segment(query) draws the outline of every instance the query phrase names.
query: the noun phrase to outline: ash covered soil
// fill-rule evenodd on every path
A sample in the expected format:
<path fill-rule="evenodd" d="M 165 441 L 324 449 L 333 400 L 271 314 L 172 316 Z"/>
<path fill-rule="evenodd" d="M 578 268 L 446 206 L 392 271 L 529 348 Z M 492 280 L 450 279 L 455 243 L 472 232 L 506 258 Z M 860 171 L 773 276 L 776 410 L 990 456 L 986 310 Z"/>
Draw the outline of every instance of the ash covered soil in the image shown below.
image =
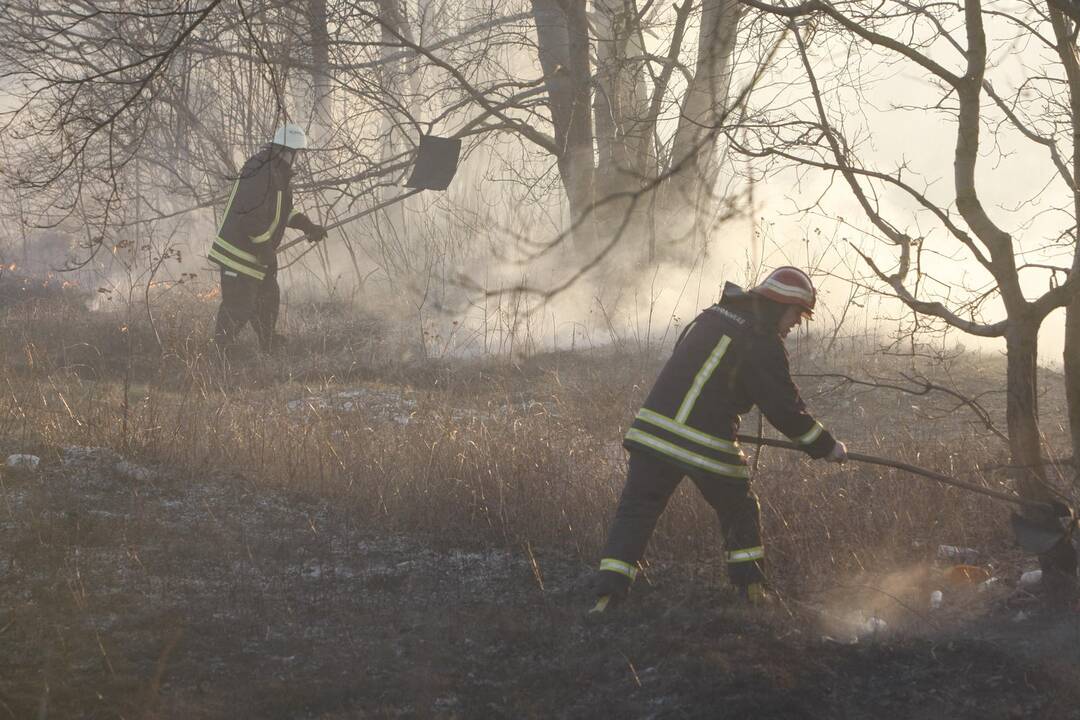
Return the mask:
<path fill-rule="evenodd" d="M 653 566 L 628 605 L 602 623 L 586 619 L 588 568 L 582 561 L 517 546 L 481 547 L 467 539 L 376 533 L 328 501 L 268 490 L 241 476 L 180 477 L 129 463 L 106 449 L 66 448 L 32 471 L 3 469 L 0 503 L 0 717 L 25 718 L 689 717 L 716 718 L 1080 718 L 1080 625 L 1074 612 L 1016 608 L 1007 596 L 989 593 L 953 612 L 871 601 L 889 624 L 867 631 L 848 609 L 815 598 L 791 599 L 769 610 L 743 609 L 716 578 L 693 578 L 685 567 Z"/>

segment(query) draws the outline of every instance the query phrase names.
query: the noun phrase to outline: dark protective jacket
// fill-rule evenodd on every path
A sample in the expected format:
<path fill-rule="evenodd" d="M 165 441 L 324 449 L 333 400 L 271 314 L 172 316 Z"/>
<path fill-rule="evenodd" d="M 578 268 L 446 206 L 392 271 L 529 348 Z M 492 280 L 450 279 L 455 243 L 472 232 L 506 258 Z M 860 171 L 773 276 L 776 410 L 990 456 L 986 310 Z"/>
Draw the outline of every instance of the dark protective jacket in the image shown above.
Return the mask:
<path fill-rule="evenodd" d="M 294 209 L 291 187 L 291 167 L 268 145 L 251 157 L 244 165 L 233 187 L 218 234 L 207 257 L 223 268 L 260 280 L 275 267 L 274 259 L 286 226 L 303 229 L 312 227 L 309 218 Z"/>
<path fill-rule="evenodd" d="M 727 282 L 721 302 L 703 311 L 683 334 L 624 439 L 625 448 L 651 453 L 697 477 L 749 478 L 745 459 L 735 439 L 741 415 L 757 405 L 771 424 L 815 458 L 827 456 L 836 442 L 808 412 L 792 379 L 787 352 L 774 324 L 758 318 L 753 297 Z"/>

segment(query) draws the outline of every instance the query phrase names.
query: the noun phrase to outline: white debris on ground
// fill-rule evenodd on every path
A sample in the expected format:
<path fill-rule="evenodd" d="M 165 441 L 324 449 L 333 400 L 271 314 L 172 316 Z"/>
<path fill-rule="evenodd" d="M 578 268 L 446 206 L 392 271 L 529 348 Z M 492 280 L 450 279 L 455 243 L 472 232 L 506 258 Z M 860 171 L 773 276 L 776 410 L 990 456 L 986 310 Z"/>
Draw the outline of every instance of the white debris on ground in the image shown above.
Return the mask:
<path fill-rule="evenodd" d="M 7 457 L 6 461 L 6 465 L 11 468 L 24 469 L 36 469 L 40 463 L 40 457 L 28 454 L 12 454 Z"/>
<path fill-rule="evenodd" d="M 859 627 L 860 632 L 859 635 L 861 637 L 870 635 L 872 636 L 885 631 L 889 625 L 882 619 L 875 616 L 871 616 L 864 621 Z"/>
<path fill-rule="evenodd" d="M 120 460 L 119 456 L 113 451 L 107 448 L 99 447 L 73 446 L 67 446 L 62 449 L 62 463 L 67 466 L 91 462 L 97 462 L 104 461 L 116 463 Z"/>
<path fill-rule="evenodd" d="M 883 619 L 875 615 L 868 616 L 861 611 L 857 610 L 841 617 L 820 608 L 814 609 L 825 622 L 829 632 L 821 636 L 822 641 L 844 644 L 856 644 L 865 639 L 873 639 L 888 632 L 888 623 Z"/>
<path fill-rule="evenodd" d="M 115 466 L 116 471 L 132 480 L 139 482 L 147 482 L 153 479 L 155 475 L 154 471 L 126 460 L 120 460 Z"/>
<path fill-rule="evenodd" d="M 1022 587 L 1032 587 L 1041 583 L 1042 577 L 1042 570 L 1039 569 L 1023 572 L 1018 583 Z"/>
<path fill-rule="evenodd" d="M 140 483 L 151 482 L 157 475 L 156 471 L 127 460 L 114 451 L 103 447 L 68 446 L 61 449 L 61 461 L 63 466 L 75 469 L 88 480 L 98 482 L 102 471 L 110 470 L 127 479 Z"/>
<path fill-rule="evenodd" d="M 289 401 L 286 406 L 289 413 L 330 410 L 341 412 L 352 412 L 363 411 L 369 415 L 402 425 L 408 424 L 416 410 L 417 404 L 415 400 L 405 397 L 401 391 L 382 390 L 365 388 L 355 388 L 341 391 L 324 396 L 311 396 Z"/>
<path fill-rule="evenodd" d="M 407 395 L 403 389 L 352 388 L 323 395 L 314 395 L 286 402 L 286 409 L 291 413 L 329 411 L 350 413 L 357 412 L 374 419 L 405 425 L 416 422 L 418 418 L 418 402 Z M 558 417 L 558 406 L 552 402 L 522 397 L 494 405 L 482 410 L 454 407 L 449 408 L 448 416 L 451 421 L 458 422 L 473 420 L 486 421 L 499 421 L 511 417 L 541 415 Z"/>
<path fill-rule="evenodd" d="M 979 555 L 978 551 L 972 548 L 949 545 L 939 545 L 937 551 L 937 555 L 939 559 L 947 560 L 961 564 L 972 564 L 976 563 Z"/>

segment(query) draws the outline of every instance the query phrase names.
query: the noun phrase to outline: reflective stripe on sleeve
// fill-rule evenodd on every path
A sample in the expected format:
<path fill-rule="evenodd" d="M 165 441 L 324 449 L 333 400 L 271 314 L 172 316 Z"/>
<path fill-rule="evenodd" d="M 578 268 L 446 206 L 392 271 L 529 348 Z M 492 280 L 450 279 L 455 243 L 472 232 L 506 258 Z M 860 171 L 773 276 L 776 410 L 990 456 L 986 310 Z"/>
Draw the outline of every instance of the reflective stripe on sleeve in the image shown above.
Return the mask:
<path fill-rule="evenodd" d="M 757 547 L 747 548 L 727 552 L 725 555 L 727 563 L 739 563 L 760 560 L 764 558 L 764 550 L 762 545 Z"/>
<path fill-rule="evenodd" d="M 791 439 L 796 443 L 805 445 L 813 443 L 822 433 L 824 429 L 820 422 L 815 421 L 814 426 L 808 432 L 801 436 Z"/>
<path fill-rule="evenodd" d="M 689 426 L 675 421 L 647 408 L 643 408 L 637 413 L 637 418 L 692 441 L 700 445 L 735 455 L 741 455 L 742 451 L 736 443 L 704 433 Z"/>
<path fill-rule="evenodd" d="M 265 232 L 259 235 L 251 237 L 252 242 L 257 244 L 265 242 L 270 239 L 277 227 L 281 217 L 282 191 L 278 190 L 276 193 L 275 210 L 274 218 Z"/>
<path fill-rule="evenodd" d="M 684 398 L 674 419 L 678 423 L 684 424 L 689 416 L 704 386 L 710 378 L 726 352 L 731 341 L 730 337 L 725 335 L 719 341 L 697 374 L 690 389 Z"/>
<path fill-rule="evenodd" d="M 626 434 L 625 439 L 632 442 L 637 442 L 654 450 L 686 464 L 718 474 L 730 477 L 748 479 L 750 474 L 746 466 L 719 462 L 680 447 L 674 444 L 632 427 Z"/>
<path fill-rule="evenodd" d="M 632 580 L 636 578 L 638 570 L 634 565 L 614 558 L 603 558 L 600 563 L 600 570 L 614 572 L 625 576 Z"/>
<path fill-rule="evenodd" d="M 239 180 L 234 182 L 234 183 L 222 217 L 223 219 L 228 217 L 233 203 L 239 188 Z"/>

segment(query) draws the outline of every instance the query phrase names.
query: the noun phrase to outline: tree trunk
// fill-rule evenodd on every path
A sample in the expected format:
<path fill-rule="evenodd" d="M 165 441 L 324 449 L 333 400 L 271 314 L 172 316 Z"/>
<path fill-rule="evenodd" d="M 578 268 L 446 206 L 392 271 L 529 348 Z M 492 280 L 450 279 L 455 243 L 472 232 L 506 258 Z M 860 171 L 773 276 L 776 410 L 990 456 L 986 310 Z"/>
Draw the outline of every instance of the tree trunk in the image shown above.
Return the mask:
<path fill-rule="evenodd" d="M 1064 355 L 1063 360 L 1066 396 L 1070 426 L 1074 474 L 1075 478 L 1080 482 L 1080 287 L 1073 287 L 1073 296 L 1066 306 Z M 1061 5 L 1052 0 L 1047 5 L 1047 14 L 1051 21 L 1057 43 L 1057 51 L 1065 71 L 1068 84 L 1070 115 L 1073 131 L 1072 154 L 1072 178 L 1080 178 L 1080 144 L 1077 140 L 1077 134 L 1080 130 L 1080 65 L 1078 61 L 1074 23 L 1063 14 Z M 1074 255 L 1068 281 L 1074 284 L 1080 284 L 1080 233 L 1073 232 Z M 1073 222 L 1080 220 L 1080 191 L 1073 190 Z"/>
<path fill-rule="evenodd" d="M 731 64 L 742 6 L 735 0 L 703 0 L 695 76 L 687 90 L 678 127 L 672 144 L 671 175 L 665 193 L 665 211 L 672 220 L 687 218 L 683 223 L 670 224 L 678 235 L 667 240 L 680 245 L 693 257 L 704 240 L 712 192 L 718 176 L 719 168 L 716 152 L 718 145 L 719 126 L 724 122 L 728 108 L 732 69 Z"/>
<path fill-rule="evenodd" d="M 329 41 L 326 0 L 308 0 L 308 18 L 311 38 L 313 102 L 312 109 L 312 127 L 314 140 L 325 142 L 332 131 L 332 83 L 330 75 Z"/>
<path fill-rule="evenodd" d="M 651 199 L 633 196 L 658 175 L 649 95 L 645 81 L 644 56 L 639 15 L 634 0 L 594 0 L 593 30 L 596 38 L 596 71 L 594 105 L 598 163 L 595 175 L 595 194 L 602 207 L 598 215 L 601 227 L 613 231 L 625 226 L 621 241 L 634 248 L 652 248 L 644 242 L 652 237 Z M 639 258 L 632 253 L 622 253 L 632 267 L 639 267 Z M 633 214 L 628 223 L 623 223 L 628 212 Z M 609 200 L 614 195 L 623 195 L 615 201 Z"/>
<path fill-rule="evenodd" d="M 379 84 L 384 91 L 395 96 L 402 96 L 401 87 L 404 81 L 405 69 L 402 59 L 398 57 L 400 50 L 398 37 L 403 37 L 411 40 L 411 33 L 402 15 L 398 0 L 378 0 L 381 40 L 382 44 L 379 71 Z M 396 156 L 403 145 L 403 138 L 398 138 L 399 130 L 395 118 L 388 113 L 383 113 L 380 129 L 380 161 L 386 163 Z M 399 194 L 397 187 L 384 187 L 377 199 L 381 202 Z"/>
<path fill-rule="evenodd" d="M 1020 467 L 1016 472 L 1017 486 L 1023 496 L 1038 500 L 1049 500 L 1041 464 L 1041 446 L 1038 427 L 1037 384 L 1037 339 L 1038 325 L 1016 318 L 1006 338 L 1007 350 L 1007 421 L 1012 464 Z"/>
<path fill-rule="evenodd" d="M 1023 497 L 1039 501 L 1052 501 L 1054 497 L 1049 488 L 1041 461 L 1041 445 L 1038 428 L 1037 383 L 1037 346 L 1038 320 L 1010 316 L 1011 326 L 1006 336 L 1007 352 L 1007 418 L 1013 474 L 1017 489 Z M 1039 556 L 1044 586 L 1053 592 L 1065 597 L 1073 588 L 1076 581 L 1077 560 L 1075 551 L 1069 538 L 1065 538 L 1049 551 Z"/>
<path fill-rule="evenodd" d="M 557 160 L 561 179 L 567 194 L 571 222 L 577 222 L 586 216 L 594 202 L 593 128 L 591 118 L 589 48 L 588 30 L 584 0 L 532 0 L 532 9 L 537 31 L 538 53 L 548 92 L 555 139 L 559 149 Z M 591 222 L 587 222 L 575 234 L 575 240 L 588 251 L 593 249 Z"/>
<path fill-rule="evenodd" d="M 641 32 L 636 6 L 633 0 L 594 0 L 593 30 L 596 36 L 596 55 L 597 61 L 594 106 L 599 164 L 597 182 L 597 193 L 633 190 L 655 176 L 655 150 L 650 119 L 649 98 L 643 71 L 644 50 L 640 38 Z"/>
<path fill-rule="evenodd" d="M 1074 291 L 1074 296 L 1066 307 L 1065 329 L 1064 362 L 1065 385 L 1070 427 L 1074 475 L 1080 480 L 1080 292 Z M 1080 282 L 1080 249 L 1078 249 L 1078 262 L 1074 264 L 1071 276 L 1074 282 Z"/>
<path fill-rule="evenodd" d="M 596 65 L 595 80 L 597 90 L 594 97 L 594 117 L 598 164 L 595 190 L 602 195 L 618 181 L 617 168 L 625 166 L 626 161 L 624 149 L 619 142 L 620 130 L 616 118 L 620 113 L 619 76 L 623 61 L 622 49 L 618 36 L 620 28 L 622 0 L 594 0 L 593 30 L 596 37 Z"/>

